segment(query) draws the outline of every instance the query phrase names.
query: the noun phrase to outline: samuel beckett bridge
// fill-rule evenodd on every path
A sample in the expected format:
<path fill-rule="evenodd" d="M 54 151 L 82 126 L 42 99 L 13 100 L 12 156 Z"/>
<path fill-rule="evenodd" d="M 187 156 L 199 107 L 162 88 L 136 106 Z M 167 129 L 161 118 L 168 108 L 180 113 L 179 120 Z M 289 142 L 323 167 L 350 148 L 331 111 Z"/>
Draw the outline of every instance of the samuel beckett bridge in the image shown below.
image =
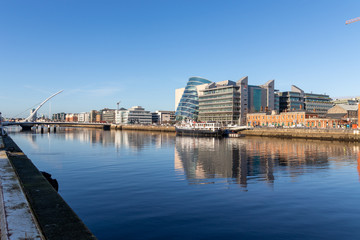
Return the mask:
<path fill-rule="evenodd" d="M 44 126 L 48 125 L 48 130 L 50 130 L 50 126 L 54 126 L 54 131 L 56 131 L 56 126 L 68 126 L 89 127 L 95 127 L 102 128 L 105 130 L 110 130 L 110 124 L 102 123 L 87 123 L 65 122 L 38 122 L 36 121 L 37 115 L 38 110 L 47 102 L 52 98 L 64 91 L 62 90 L 52 95 L 46 99 L 36 108 L 31 111 L 31 113 L 28 117 L 21 121 L 15 122 L 10 122 L 8 121 L 2 122 L 1 113 L 0 114 L 0 129 L 1 127 L 12 126 L 19 126 L 21 127 L 23 131 L 29 131 L 35 126 L 39 126 L 41 127 L 41 131 L 43 132 Z"/>

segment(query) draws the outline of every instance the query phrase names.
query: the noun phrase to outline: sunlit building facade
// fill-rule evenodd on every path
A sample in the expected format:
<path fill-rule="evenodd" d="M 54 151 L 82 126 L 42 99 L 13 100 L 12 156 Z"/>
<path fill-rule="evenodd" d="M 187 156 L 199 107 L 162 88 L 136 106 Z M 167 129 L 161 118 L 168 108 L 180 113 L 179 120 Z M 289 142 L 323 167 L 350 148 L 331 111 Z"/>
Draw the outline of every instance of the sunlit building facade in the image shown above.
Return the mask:
<path fill-rule="evenodd" d="M 145 109 L 140 106 L 135 106 L 127 110 L 126 109 L 122 110 L 116 110 L 115 114 L 115 118 L 116 124 L 141 124 L 148 125 L 152 123 L 152 115 L 150 111 L 146 111 Z"/>
<path fill-rule="evenodd" d="M 190 78 L 186 87 L 182 89 L 176 89 L 175 94 L 176 120 L 191 119 L 196 121 L 217 122 L 227 124 L 246 125 L 246 114 L 250 112 L 264 112 L 276 110 L 278 113 L 279 105 L 279 96 L 274 92 L 275 81 L 271 80 L 262 85 L 248 85 L 248 77 L 246 76 L 237 81 L 228 80 L 217 82 L 212 82 L 206 79 L 195 77 Z"/>
<path fill-rule="evenodd" d="M 249 78 L 245 77 L 236 82 L 228 80 L 215 83 L 207 84 L 205 88 L 199 91 L 199 121 L 207 121 L 220 122 L 226 124 L 244 124 L 247 111 L 247 80 Z"/>
<path fill-rule="evenodd" d="M 291 111 L 306 110 L 307 113 L 311 113 L 316 114 L 320 117 L 325 117 L 329 109 L 333 107 L 332 99 L 328 95 L 324 94 L 306 93 L 298 87 L 294 85 L 291 86 L 291 91 L 279 92 L 280 106 L 280 112 Z"/>
<path fill-rule="evenodd" d="M 269 80 L 269 81 L 262 85 L 249 85 L 248 88 L 248 97 L 249 113 L 262 112 L 268 111 L 277 110 L 275 107 L 275 93 L 274 89 L 275 85 L 275 80 Z"/>

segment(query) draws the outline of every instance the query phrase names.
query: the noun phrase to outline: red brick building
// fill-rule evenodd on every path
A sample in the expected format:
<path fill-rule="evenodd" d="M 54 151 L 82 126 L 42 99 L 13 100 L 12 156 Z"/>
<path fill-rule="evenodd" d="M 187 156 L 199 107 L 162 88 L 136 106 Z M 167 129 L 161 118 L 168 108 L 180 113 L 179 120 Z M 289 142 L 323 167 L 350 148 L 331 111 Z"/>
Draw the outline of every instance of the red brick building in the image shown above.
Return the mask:
<path fill-rule="evenodd" d="M 342 124 L 341 120 L 336 119 L 324 118 L 320 118 L 315 114 L 309 114 L 304 111 L 300 111 L 296 112 L 283 112 L 279 114 L 259 113 L 255 113 L 247 114 L 247 125 L 255 127 L 256 126 L 265 126 L 274 127 L 278 126 L 287 127 L 298 127 L 303 126 L 301 127 L 320 128 L 336 128 Z"/>

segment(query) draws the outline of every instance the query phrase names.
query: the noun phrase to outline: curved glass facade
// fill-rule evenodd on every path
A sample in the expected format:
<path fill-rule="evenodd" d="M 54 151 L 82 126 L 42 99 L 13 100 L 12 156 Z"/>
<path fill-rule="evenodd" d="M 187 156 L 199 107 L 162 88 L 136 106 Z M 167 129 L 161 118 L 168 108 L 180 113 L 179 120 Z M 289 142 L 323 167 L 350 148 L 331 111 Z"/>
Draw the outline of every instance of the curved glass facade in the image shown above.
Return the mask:
<path fill-rule="evenodd" d="M 188 82 L 186 86 L 183 94 L 177 107 L 175 115 L 176 115 L 176 120 L 180 120 L 187 119 L 197 120 L 198 113 L 199 111 L 199 100 L 196 86 L 200 85 L 205 84 L 211 83 L 211 81 L 203 78 L 197 77 L 191 77 Z"/>

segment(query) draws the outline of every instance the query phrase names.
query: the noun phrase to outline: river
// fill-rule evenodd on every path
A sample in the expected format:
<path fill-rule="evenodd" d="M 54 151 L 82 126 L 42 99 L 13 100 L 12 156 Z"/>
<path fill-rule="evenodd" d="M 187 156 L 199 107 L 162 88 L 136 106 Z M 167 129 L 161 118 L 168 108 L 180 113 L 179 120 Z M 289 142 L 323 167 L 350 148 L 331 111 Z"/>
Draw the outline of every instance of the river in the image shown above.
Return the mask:
<path fill-rule="evenodd" d="M 58 180 L 60 194 L 99 239 L 357 239 L 360 235 L 360 177 L 360 144 L 334 142 L 263 138 L 227 138 L 223 139 L 207 138 L 175 137 L 174 133 L 156 133 L 129 131 L 107 131 L 92 129 L 70 128 L 62 128 L 56 133 L 23 133 L 13 128 L 8 131 L 12 138 L 41 171 L 46 171 Z"/>

